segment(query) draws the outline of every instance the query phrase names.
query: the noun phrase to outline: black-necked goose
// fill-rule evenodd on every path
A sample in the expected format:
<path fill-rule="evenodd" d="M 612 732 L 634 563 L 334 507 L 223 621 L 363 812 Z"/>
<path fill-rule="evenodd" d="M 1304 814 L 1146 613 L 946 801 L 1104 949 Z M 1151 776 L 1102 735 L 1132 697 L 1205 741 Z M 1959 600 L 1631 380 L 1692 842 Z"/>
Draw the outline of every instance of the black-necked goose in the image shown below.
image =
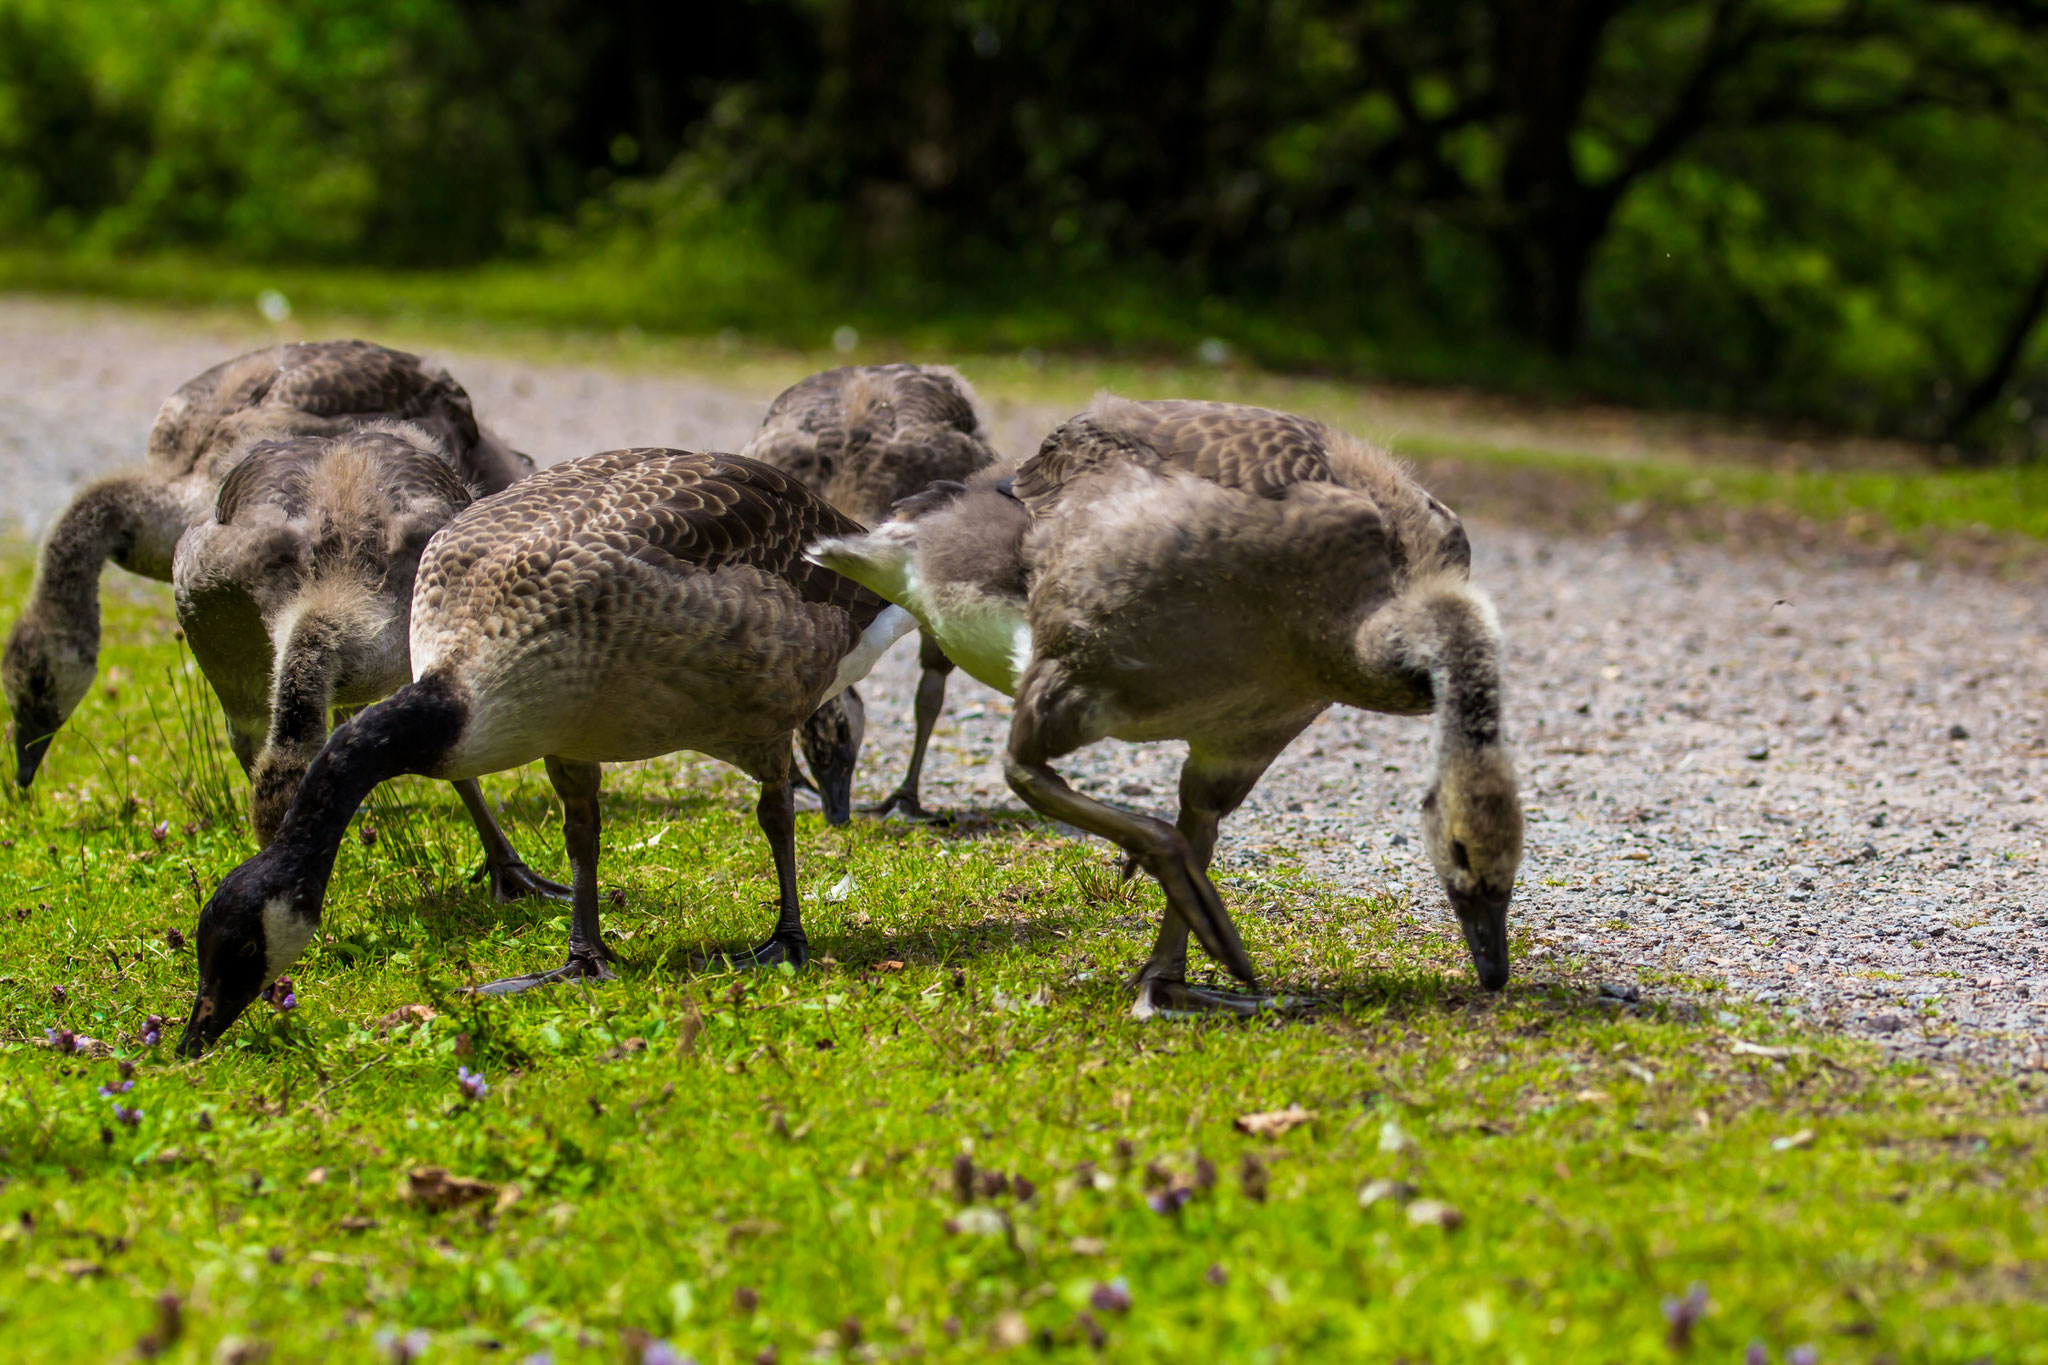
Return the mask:
<path fill-rule="evenodd" d="M 420 555 L 431 536 L 473 499 L 453 461 L 424 429 L 410 423 L 385 420 L 339 436 L 295 436 L 251 442 L 220 485 L 211 517 L 187 530 L 176 548 L 173 581 L 180 624 L 226 715 L 232 748 L 252 778 L 251 825 L 260 845 L 270 844 L 308 766 L 326 741 L 332 708 L 367 706 L 409 682 L 407 618 Z M 474 779 L 455 783 L 483 841 L 488 882 L 499 900 L 526 895 L 568 896 L 570 889 L 537 876 L 519 859 L 496 824 Z"/>
<path fill-rule="evenodd" d="M 53 737 L 86 694 L 95 673 L 100 631 L 97 581 L 106 560 L 161 582 L 172 578 L 175 545 L 188 528 L 211 513 L 216 490 L 239 452 L 260 436 L 339 434 L 372 419 L 397 418 L 420 424 L 453 457 L 465 480 L 488 494 L 532 469 L 531 461 L 480 432 L 466 392 L 442 369 L 418 357 L 356 339 L 277 346 L 228 360 L 187 383 L 166 401 L 149 431 L 144 468 L 99 479 L 79 492 L 45 536 L 32 592 L 0 657 L 0 680 L 12 709 L 18 785 L 29 787 Z"/>
<path fill-rule="evenodd" d="M 1005 772 L 1014 790 L 1037 810 L 1114 840 L 1162 883 L 1169 904 L 1156 947 L 1137 977 L 1138 1012 L 1256 1008 L 1271 998 L 1192 988 L 1184 980 L 1188 930 L 1241 981 L 1254 984 L 1254 968 L 1206 872 L 1220 821 L 1237 807 L 1286 745 L 1332 702 L 1393 714 L 1434 714 L 1434 775 L 1422 804 L 1424 842 L 1460 921 L 1480 982 L 1498 990 L 1509 977 L 1506 912 L 1522 850 L 1523 822 L 1511 759 L 1500 732 L 1500 633 L 1489 601 L 1469 583 L 1469 545 L 1459 520 L 1384 453 L 1317 422 L 1264 409 L 1200 402 L 1136 402 L 1105 396 L 1053 433 L 1012 478 L 991 470 L 962 490 L 912 499 L 870 534 L 821 542 L 814 558 L 910 608 L 963 668 L 1017 697 Z M 1052 760 L 1102 738 L 1188 741 L 1178 827 L 1077 794 L 1052 768 Z"/>
<path fill-rule="evenodd" d="M 781 909 L 772 937 L 739 961 L 802 963 L 807 953 L 795 883 L 791 736 L 822 701 L 857 678 L 915 621 L 859 585 L 805 561 L 805 545 L 860 528 L 779 470 L 746 458 L 661 450 L 605 452 L 549 468 L 461 512 L 431 540 L 421 560 L 409 623 L 413 681 L 338 728 L 307 773 L 272 845 L 226 877 L 201 914 L 196 934 L 201 983 L 181 1047 L 201 1051 L 301 952 L 316 930 L 336 851 L 350 816 L 374 785 L 400 773 L 467 779 L 542 759 L 564 806 L 564 831 L 575 880 L 569 959 L 563 967 L 483 986 L 499 993 L 560 979 L 611 975 L 598 921 L 597 872 L 601 764 L 694 749 L 733 764 L 762 784 L 757 816 L 775 857 Z"/>
<path fill-rule="evenodd" d="M 774 400 L 761 429 L 742 452 L 786 470 L 865 527 L 881 523 L 897 501 L 939 484 L 963 481 L 995 461 L 970 385 L 951 367 L 898 364 L 829 369 L 800 381 Z M 920 636 L 922 673 L 914 704 L 915 733 L 909 769 L 898 788 L 870 812 L 881 816 L 895 810 L 913 821 L 933 819 L 918 799 L 921 771 L 930 737 L 944 704 L 947 676 L 955 666 L 928 632 Z M 844 727 L 857 734 L 865 719 L 857 692 L 847 691 L 837 707 L 828 705 L 810 724 L 819 728 Z M 850 793 L 821 790 L 828 819 L 844 819 Z"/>

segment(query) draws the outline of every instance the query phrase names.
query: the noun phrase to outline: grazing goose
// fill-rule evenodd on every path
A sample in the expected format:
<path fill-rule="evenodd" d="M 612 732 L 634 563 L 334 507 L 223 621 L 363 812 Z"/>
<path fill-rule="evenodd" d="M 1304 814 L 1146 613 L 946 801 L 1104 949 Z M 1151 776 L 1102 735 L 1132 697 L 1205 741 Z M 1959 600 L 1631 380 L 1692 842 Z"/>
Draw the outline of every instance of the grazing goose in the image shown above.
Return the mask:
<path fill-rule="evenodd" d="M 220 485 L 212 517 L 186 531 L 176 548 L 173 580 L 180 624 L 227 717 L 231 746 L 252 779 L 252 826 L 260 845 L 269 845 L 306 769 L 327 739 L 331 710 L 375 702 L 409 681 L 407 620 L 420 554 L 434 532 L 473 500 L 470 491 L 433 438 L 415 424 L 382 420 L 340 436 L 294 436 L 250 442 Z M 475 781 L 455 783 L 485 845 L 485 873 L 499 900 L 525 895 L 568 895 L 570 889 L 538 877 L 518 858 L 492 818 Z"/>
<path fill-rule="evenodd" d="M 1468 583 L 1469 546 L 1459 520 L 1382 452 L 1319 423 L 1264 409 L 1199 402 L 1136 402 L 1105 396 L 1054 432 L 1012 478 L 990 470 L 961 490 L 936 490 L 905 502 L 893 520 L 864 535 L 821 542 L 813 557 L 910 608 L 963 668 L 1017 698 L 1005 776 L 1035 810 L 1111 839 L 1160 881 L 1169 903 L 1154 952 L 1137 976 L 1137 1012 L 1258 1009 L 1272 998 L 1195 988 L 1185 982 L 1187 933 L 1249 986 L 1254 970 L 1207 872 L 1218 828 L 1292 739 L 1333 702 L 1392 714 L 1434 714 L 1434 774 L 1422 805 L 1424 842 L 1460 921 L 1481 984 L 1497 990 L 1508 980 L 1506 911 L 1522 849 L 1523 824 L 1511 760 L 1501 737 L 1499 632 L 1489 601 Z M 1178 827 L 1077 794 L 1050 765 L 1059 757 L 1101 738 L 1188 741 Z"/>
<path fill-rule="evenodd" d="M 444 370 L 415 356 L 362 341 L 342 340 L 277 346 L 231 359 L 188 382 L 166 401 L 150 429 L 144 468 L 99 479 L 83 488 L 54 523 L 44 542 L 32 591 L 0 658 L 0 679 L 13 712 L 18 785 L 29 787 L 53 737 L 87 692 L 95 672 L 100 630 L 97 581 L 109 558 L 130 571 L 166 582 L 172 577 L 175 546 L 188 527 L 210 515 L 219 483 L 254 437 L 294 434 L 336 435 L 375 418 L 400 418 L 420 424 L 448 452 L 465 482 L 492 493 L 532 469 L 532 461 L 479 432 L 467 394 Z"/>
<path fill-rule="evenodd" d="M 842 512 L 868 527 L 881 523 L 895 503 L 939 483 L 961 481 L 995 462 L 969 384 L 951 367 L 891 364 L 830 369 L 801 381 L 774 400 L 761 429 L 742 452 L 787 471 Z M 919 800 L 920 775 L 930 737 L 943 706 L 948 676 L 954 666 L 928 631 L 920 637 L 921 677 L 914 704 L 915 735 L 909 768 L 899 788 L 870 811 L 880 816 L 895 811 L 917 822 L 935 819 Z M 852 732 L 855 745 L 865 716 L 858 694 L 851 689 L 807 724 L 827 731 L 836 726 Z M 821 790 L 829 820 L 844 820 L 851 793 Z"/>
<path fill-rule="evenodd" d="M 563 967 L 482 986 L 497 994 L 561 979 L 612 975 L 600 932 L 597 891 L 600 765 L 692 749 L 729 762 L 761 783 L 756 815 L 772 851 L 780 888 L 780 914 L 770 939 L 737 961 L 800 964 L 808 956 L 795 883 L 792 735 L 821 702 L 857 678 L 915 622 L 859 585 L 804 561 L 805 545 L 861 529 L 780 471 L 743 457 L 642 449 L 603 453 L 551 467 L 457 514 L 425 548 L 409 616 L 413 681 L 338 727 L 308 771 L 272 844 L 226 877 L 200 915 L 196 936 L 201 982 L 181 1046 L 188 1055 L 207 1047 L 309 943 L 318 926 L 327 881 L 349 817 L 375 784 L 402 773 L 465 779 L 542 759 L 563 805 L 565 838 L 575 878 L 568 962 Z"/>

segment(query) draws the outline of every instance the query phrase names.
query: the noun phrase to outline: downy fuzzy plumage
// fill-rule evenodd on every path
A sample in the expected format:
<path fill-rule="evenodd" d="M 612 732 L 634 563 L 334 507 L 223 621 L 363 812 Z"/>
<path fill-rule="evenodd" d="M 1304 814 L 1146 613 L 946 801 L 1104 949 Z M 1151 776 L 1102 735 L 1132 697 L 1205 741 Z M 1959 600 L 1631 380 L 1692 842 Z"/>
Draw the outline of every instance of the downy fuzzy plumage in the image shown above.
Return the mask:
<path fill-rule="evenodd" d="M 461 780 L 542 759 L 564 805 L 564 830 L 575 878 L 569 961 L 562 968 L 484 986 L 502 992 L 569 977 L 609 977 L 611 958 L 600 937 L 597 890 L 600 765 L 692 749 L 732 763 L 762 784 L 757 814 L 774 855 L 782 895 L 775 934 L 739 961 L 803 963 L 807 950 L 796 894 L 790 763 L 793 732 L 823 701 L 854 680 L 914 622 L 859 585 L 804 561 L 804 545 L 859 528 L 784 474 L 751 459 L 665 450 L 627 450 L 561 463 L 459 513 L 430 542 L 421 559 L 410 618 L 411 683 L 338 728 L 310 768 L 272 845 L 226 878 L 201 915 L 196 936 L 202 980 L 183 1046 L 195 1052 L 217 1038 L 317 925 L 336 851 L 350 815 L 376 783 L 405 772 Z"/>
<path fill-rule="evenodd" d="M 846 515 L 867 526 L 878 525 L 896 503 L 937 485 L 950 486 L 993 464 L 994 457 L 975 396 L 964 378 L 950 367 L 894 364 L 831 369 L 809 377 L 778 396 L 745 452 L 791 474 Z M 879 815 L 895 810 L 912 819 L 933 818 L 919 800 L 919 779 L 930 735 L 942 710 L 947 676 L 955 665 L 928 634 L 921 641 L 922 675 L 915 702 L 915 731 L 910 767 L 898 789 L 872 810 Z M 829 704 L 808 726 L 814 732 L 859 731 L 864 716 L 856 693 Z M 823 791 L 828 818 L 845 819 L 847 793 Z"/>
<path fill-rule="evenodd" d="M 1182 978 L 1187 931 L 1245 982 L 1254 971 L 1206 873 L 1216 829 L 1288 743 L 1331 703 L 1435 718 L 1435 775 L 1423 805 L 1423 834 L 1485 985 L 1498 989 L 1508 978 L 1505 914 L 1523 843 L 1513 766 L 1501 736 L 1499 634 L 1490 604 L 1469 582 L 1469 545 L 1459 520 L 1382 451 L 1309 419 L 1256 408 L 1198 402 L 1134 402 L 1106 395 L 1049 436 L 1032 460 L 905 504 L 895 520 L 866 535 L 822 541 L 813 556 L 909 608 L 954 659 L 1017 698 L 1007 770 L 1013 788 L 1037 809 L 1111 838 L 1163 882 L 1170 906 L 1159 944 L 1140 976 L 1139 1008 L 1246 1008 L 1258 1001 L 1188 988 Z M 1050 767 L 1051 760 L 1102 737 L 1189 742 L 1178 828 L 1078 795 Z"/>
<path fill-rule="evenodd" d="M 144 467 L 87 484 L 58 518 L 44 539 L 33 588 L 0 658 L 0 680 L 12 710 L 19 786 L 29 787 L 53 736 L 87 693 L 95 672 L 99 640 L 98 579 L 108 559 L 140 575 L 168 582 L 179 537 L 211 514 L 219 485 L 243 452 L 265 438 L 340 434 L 377 419 L 409 420 L 428 432 L 466 485 L 493 493 L 532 468 L 532 462 L 479 430 L 467 395 L 444 370 L 416 356 L 361 341 L 343 340 L 278 346 L 228 360 L 192 380 L 166 400 L 148 435 Z"/>

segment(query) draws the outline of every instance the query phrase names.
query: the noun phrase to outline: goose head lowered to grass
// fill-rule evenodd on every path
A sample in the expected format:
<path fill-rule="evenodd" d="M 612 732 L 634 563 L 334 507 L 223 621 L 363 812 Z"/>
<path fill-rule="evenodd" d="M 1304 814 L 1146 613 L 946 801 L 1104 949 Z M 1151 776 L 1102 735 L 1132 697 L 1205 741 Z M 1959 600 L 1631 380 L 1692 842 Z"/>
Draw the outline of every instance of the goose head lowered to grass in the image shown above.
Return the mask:
<path fill-rule="evenodd" d="M 1509 978 L 1506 914 L 1522 852 L 1523 823 L 1512 762 L 1501 732 L 1501 635 L 1490 603 L 1469 581 L 1469 544 L 1459 520 L 1383 452 L 1315 421 L 1257 408 L 1203 402 L 1137 402 L 1106 396 L 1052 433 L 1030 461 L 911 498 L 872 532 L 820 540 L 812 557 L 908 608 L 962 668 L 1016 698 L 1005 776 L 1035 810 L 1111 839 L 1162 883 L 1168 906 L 1155 949 L 1137 977 L 1137 1012 L 1258 1009 L 1272 997 L 1194 987 L 1184 979 L 1188 932 L 1241 982 L 1256 985 L 1255 970 L 1207 873 L 1220 821 L 1239 806 L 1284 747 L 1330 704 L 1434 717 L 1433 776 L 1422 804 L 1424 842 L 1459 921 L 1481 984 L 1499 990 Z M 1061 756 L 1102 738 L 1187 741 L 1177 826 L 1076 793 L 1050 765 Z"/>
<path fill-rule="evenodd" d="M 860 529 L 784 473 L 745 457 L 645 449 L 609 452 L 553 466 L 461 511 L 429 541 L 420 561 L 409 623 L 412 682 L 337 728 L 308 770 L 271 846 L 227 875 L 201 913 L 196 936 L 201 981 L 180 1048 L 192 1055 L 212 1043 L 313 938 L 346 822 L 375 784 L 404 773 L 462 780 L 543 759 L 564 808 L 564 835 L 575 878 L 568 961 L 561 967 L 485 984 L 484 992 L 506 993 L 560 979 L 611 977 L 611 955 L 600 937 L 597 878 L 601 765 L 693 749 L 732 764 L 761 783 L 756 813 L 772 854 L 780 890 L 778 923 L 766 943 L 729 956 L 744 964 L 803 963 L 808 953 L 797 896 L 791 767 L 793 733 L 821 703 L 860 677 L 915 621 L 862 586 L 804 560 L 805 545 Z"/>

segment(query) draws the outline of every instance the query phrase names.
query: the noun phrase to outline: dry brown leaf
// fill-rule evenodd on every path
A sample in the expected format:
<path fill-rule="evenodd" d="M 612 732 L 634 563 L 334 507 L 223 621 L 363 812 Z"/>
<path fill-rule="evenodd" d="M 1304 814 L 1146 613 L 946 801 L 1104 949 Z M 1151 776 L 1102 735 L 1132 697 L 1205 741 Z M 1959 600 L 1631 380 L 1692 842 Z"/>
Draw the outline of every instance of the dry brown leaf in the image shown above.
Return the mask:
<path fill-rule="evenodd" d="M 325 1167 L 316 1167 L 307 1173 L 302 1181 L 302 1185 L 310 1187 L 323 1185 L 326 1181 L 328 1174 Z"/>
<path fill-rule="evenodd" d="M 423 1024 L 437 1017 L 436 1011 L 424 1003 L 413 1003 L 400 1006 L 375 1020 L 371 1026 L 381 1038 L 396 1028 L 408 1024 Z"/>
<path fill-rule="evenodd" d="M 377 1219 L 366 1215 L 352 1215 L 337 1219 L 335 1225 L 338 1230 L 352 1232 L 360 1232 L 374 1228 L 377 1224 Z"/>
<path fill-rule="evenodd" d="M 1283 1110 L 1254 1113 L 1241 1116 L 1235 1120 L 1235 1128 L 1249 1135 L 1260 1137 L 1275 1137 L 1283 1135 L 1294 1128 L 1313 1121 L 1317 1115 L 1294 1102 Z"/>
<path fill-rule="evenodd" d="M 452 1175 L 441 1167 L 419 1167 L 408 1172 L 407 1200 L 431 1211 L 443 1211 L 471 1203 L 501 1200 L 502 1188 L 494 1183 Z"/>
<path fill-rule="evenodd" d="M 597 1060 L 603 1062 L 614 1061 L 631 1054 L 644 1053 L 647 1049 L 647 1040 L 643 1037 L 630 1037 L 616 1045 L 597 1054 Z"/>
<path fill-rule="evenodd" d="M 905 969 L 905 963 L 900 960 L 890 959 L 877 964 L 876 970 L 882 972 L 899 972 Z"/>
<path fill-rule="evenodd" d="M 96 1277 L 105 1274 L 105 1267 L 91 1260 L 71 1258 L 58 1261 L 57 1268 L 61 1273 L 73 1279 L 82 1279 Z"/>

